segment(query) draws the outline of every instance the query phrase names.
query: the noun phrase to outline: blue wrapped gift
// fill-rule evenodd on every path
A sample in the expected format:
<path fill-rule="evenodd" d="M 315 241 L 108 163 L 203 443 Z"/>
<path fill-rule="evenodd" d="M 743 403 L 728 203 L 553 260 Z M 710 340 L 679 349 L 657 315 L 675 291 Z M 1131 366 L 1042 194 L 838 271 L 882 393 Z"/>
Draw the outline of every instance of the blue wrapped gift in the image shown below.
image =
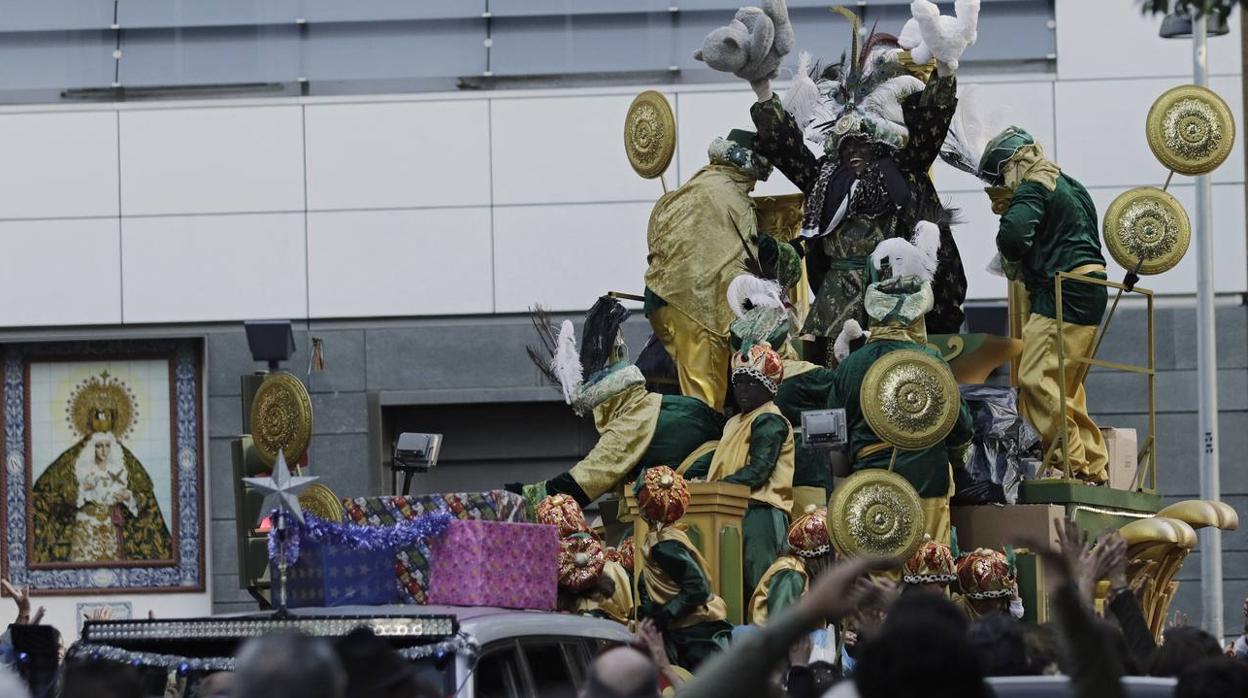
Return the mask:
<path fill-rule="evenodd" d="M 395 572 L 395 551 L 372 551 L 317 543 L 305 540 L 300 548 L 298 561 L 287 570 L 287 604 L 288 608 L 393 604 L 399 602 L 399 592 Z M 273 564 L 271 572 L 275 596 L 279 574 L 277 565 Z"/>

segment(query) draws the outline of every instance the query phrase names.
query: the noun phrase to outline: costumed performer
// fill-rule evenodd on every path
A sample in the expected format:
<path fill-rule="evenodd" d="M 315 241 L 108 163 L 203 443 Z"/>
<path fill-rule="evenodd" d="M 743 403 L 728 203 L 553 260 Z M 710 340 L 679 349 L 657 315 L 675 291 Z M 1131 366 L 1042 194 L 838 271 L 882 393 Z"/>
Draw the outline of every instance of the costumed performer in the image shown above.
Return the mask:
<path fill-rule="evenodd" d="M 984 548 L 980 548 L 957 557 L 956 567 L 961 595 L 954 598 L 954 602 L 962 608 L 972 620 L 993 613 L 1005 613 L 1020 620 L 1024 614 L 1024 608 L 1018 593 L 1017 577 L 1012 552 L 1009 557 L 1000 551 Z"/>
<path fill-rule="evenodd" d="M 933 540 L 927 535 L 924 540 L 915 552 L 903 565 L 902 581 L 906 592 L 930 592 L 945 595 L 950 594 L 950 585 L 958 581 L 955 557 L 950 546 Z"/>
<path fill-rule="evenodd" d="M 956 108 L 956 71 L 960 55 L 976 36 L 978 0 L 958 0 L 956 18 L 940 17 L 935 4 L 921 0 L 912 5 L 913 18 L 902 32 L 902 43 L 889 35 L 872 33 L 864 42 L 859 40 L 860 19 L 841 7 L 854 26 L 849 59 L 816 75 L 807 75 L 805 56 L 800 63 L 793 87 L 782 103 L 766 79 L 750 82 L 759 100 L 750 110 L 758 133 L 755 147 L 806 195 L 802 235 L 806 240 L 806 267 L 815 298 L 801 332 L 817 339 L 815 360 L 830 366 L 830 341 L 851 318 L 865 325 L 864 294 L 872 279 L 867 257 L 882 239 L 909 236 L 922 212 L 940 208 L 940 201 L 929 174 Z M 966 280 L 961 259 L 949 226 L 942 216 L 939 264 L 933 280 L 934 303 L 926 321 L 933 333 L 957 333 L 962 325 Z M 936 73 L 924 83 L 907 69 L 903 44 L 920 64 L 935 56 Z M 823 151 L 817 159 L 807 144 L 808 138 Z"/>
<path fill-rule="evenodd" d="M 630 619 L 633 609 L 630 579 L 619 563 L 607 559 L 604 546 L 590 534 L 578 533 L 561 539 L 558 561 L 559 610 L 609 619 L 623 623 Z"/>
<path fill-rule="evenodd" d="M 827 525 L 827 507 L 817 508 L 812 505 L 805 513 L 794 521 L 787 534 L 788 551 L 777 559 L 766 571 L 753 591 L 748 604 L 749 622 L 755 625 L 763 625 L 771 617 L 793 604 L 805 594 L 813 580 L 834 561 Z"/>
<path fill-rule="evenodd" d="M 943 361 L 939 353 L 928 347 L 924 318 L 932 304 L 931 275 L 935 267 L 939 231 L 934 223 L 923 221 L 916 226 L 916 246 L 901 239 L 885 240 L 872 254 L 872 265 L 879 270 L 887 258 L 892 276 L 867 287 L 866 299 L 870 336 L 863 347 L 851 353 L 838 365 L 827 407 L 844 408 L 849 432 L 849 456 L 851 468 L 855 471 L 871 468 L 890 468 L 894 449 L 872 430 L 861 407 L 860 398 L 863 380 L 873 363 L 891 352 L 906 350 L 925 352 Z M 959 411 L 955 425 L 943 441 L 927 449 L 898 452 L 893 469 L 913 486 L 922 500 L 927 533 L 934 541 L 947 542 L 950 538 L 949 499 L 953 491 L 952 466 L 961 467 L 973 436 L 973 424 L 966 401 L 959 396 Z"/>
<path fill-rule="evenodd" d="M 733 316 L 723 301 L 731 280 L 742 272 L 743 261 L 756 257 L 757 222 L 749 193 L 758 181 L 767 179 L 773 168 L 752 150 L 754 133 L 735 129 L 725 138 L 716 138 L 709 147 L 710 163 L 694 174 L 686 183 L 661 197 L 652 210 L 648 228 L 648 266 L 645 276 L 645 312 L 655 335 L 675 363 L 681 394 L 698 399 L 720 412 L 726 399 L 729 356 L 728 328 Z"/>
<path fill-rule="evenodd" d="M 656 466 L 645 471 L 637 485 L 637 496 L 640 516 L 651 526 L 642 547 L 644 562 L 639 581 L 638 617 L 652 619 L 663 634 L 669 660 L 693 672 L 706 659 L 727 647 L 732 627 L 727 621 L 727 607 L 724 600 L 710 590 L 708 565 L 678 520 L 684 515 L 690 500 L 688 485 L 683 477 L 666 466 Z"/>
<path fill-rule="evenodd" d="M 739 412 L 728 420 L 705 472 L 705 479 L 745 485 L 750 488 L 750 500 L 742 522 L 743 548 L 743 589 L 753 590 L 762 576 L 782 551 L 793 505 L 792 490 L 795 456 L 792 428 L 773 400 L 783 375 L 783 365 L 777 353 L 766 343 L 747 345 L 733 355 L 731 379 L 734 399 Z M 689 469 L 690 476 L 700 476 L 704 457 Z"/>
<path fill-rule="evenodd" d="M 733 349 L 739 351 L 743 345 L 766 342 L 776 349 L 783 362 L 783 376 L 773 400 L 791 426 L 800 424 L 802 411 L 825 409 L 835 373 L 833 369 L 796 358 L 788 338 L 792 325 L 787 309 L 774 284 L 774 293 L 765 293 L 766 280 L 743 275 L 734 280 L 730 286 L 729 303 L 737 317 L 730 326 Z M 805 511 L 807 505 L 823 506 L 831 493 L 832 481 L 827 457 L 805 445 L 803 434 L 794 433 L 795 462 L 793 480 L 793 508 L 791 514 L 795 518 Z M 848 320 L 834 344 L 834 354 L 839 361 L 849 354 L 851 343 L 867 336 L 855 320 Z"/>
<path fill-rule="evenodd" d="M 631 579 L 616 555 L 614 560 L 607 549 L 594 535 L 581 507 L 571 496 L 561 493 L 546 497 L 536 507 L 535 523 L 554 526 L 560 538 L 559 569 L 559 606 L 561 610 L 610 618 L 624 622 L 631 616 L 632 606 Z"/>
<path fill-rule="evenodd" d="M 1046 452 L 1045 466 L 1061 469 L 1063 461 L 1062 418 L 1069 443 L 1065 450 L 1074 476 L 1096 485 L 1107 481 L 1108 454 L 1101 431 L 1088 415 L 1080 365 L 1075 359 L 1089 356 L 1107 301 L 1107 287 L 1075 281 L 1063 282 L 1061 342 L 1066 359 L 1064 374 L 1058 375 L 1055 277 L 1060 271 L 1104 281 L 1107 277 L 1095 205 L 1086 189 L 1045 156 L 1042 148 L 1027 131 L 1013 125 L 998 131 L 971 95 L 952 126 L 942 156 L 947 162 L 984 180 L 995 211 L 1001 216 L 996 241 L 999 256 L 992 267 L 1008 278 L 1024 282 L 1031 310 L 1022 330 L 1023 349 L 1019 362 L 1019 403 L 1022 414 L 1040 433 Z M 1060 405 L 1059 380 L 1065 386 L 1065 405 Z"/>
<path fill-rule="evenodd" d="M 524 495 L 531 515 L 537 502 L 549 494 L 562 493 L 572 496 L 580 506 L 586 506 L 605 493 L 619 488 L 636 476 L 638 470 L 661 464 L 679 464 L 706 442 L 719 438 L 724 417 L 699 399 L 677 395 L 663 395 L 647 391 L 641 370 L 628 362 L 628 351 L 621 329 L 630 312 L 616 300 L 603 295 L 586 316 L 579 355 L 572 321 L 563 321 L 557 337 L 545 318 L 534 318 L 547 353 L 530 348 L 530 355 L 549 380 L 561 386 L 566 401 L 578 415 L 592 414 L 599 438 L 592 450 L 569 470 L 548 480 L 532 484 L 508 484 L 508 489 Z"/>

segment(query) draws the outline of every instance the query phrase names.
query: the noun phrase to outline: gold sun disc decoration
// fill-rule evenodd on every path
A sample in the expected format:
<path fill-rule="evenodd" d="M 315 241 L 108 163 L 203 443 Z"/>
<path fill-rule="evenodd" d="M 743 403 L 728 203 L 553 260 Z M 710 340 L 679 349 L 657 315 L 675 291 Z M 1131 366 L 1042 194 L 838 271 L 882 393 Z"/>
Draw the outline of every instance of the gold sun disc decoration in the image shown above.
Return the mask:
<path fill-rule="evenodd" d="M 638 175 L 647 180 L 661 176 L 670 165 L 675 151 L 676 139 L 675 117 L 669 103 L 664 95 L 657 91 L 648 90 L 639 94 L 630 105 L 626 116 L 624 130 L 624 146 L 629 162 Z"/>
<path fill-rule="evenodd" d="M 922 450 L 943 441 L 955 425 L 961 405 L 956 380 L 948 366 L 938 358 L 925 352 L 914 350 L 897 350 L 882 356 L 873 363 L 863 380 L 860 392 L 860 406 L 870 428 L 883 442 L 901 450 Z"/>
<path fill-rule="evenodd" d="M 1126 270 L 1145 275 L 1153 275 L 1167 271 L 1179 263 L 1188 249 L 1191 237 L 1191 226 L 1185 209 L 1173 195 L 1155 187 L 1137 187 L 1119 195 L 1107 208 L 1103 222 L 1103 238 L 1111 257 Z"/>
<path fill-rule="evenodd" d="M 127 436 L 139 413 L 137 400 L 128 386 L 105 369 L 97 376 L 93 375 L 77 384 L 67 402 L 67 418 L 74 431 L 81 437 L 97 432 L 111 432 L 119 439 Z"/>
<path fill-rule="evenodd" d="M 307 486 L 298 496 L 299 504 L 305 513 L 309 513 L 327 522 L 342 523 L 345 517 L 345 510 L 342 500 L 327 486 L 319 482 L 314 482 Z"/>
<path fill-rule="evenodd" d="M 831 540 L 838 553 L 844 556 L 865 554 L 909 558 L 922 542 L 925 531 L 925 518 L 920 499 L 916 491 L 904 477 L 889 470 L 873 468 L 856 472 L 836 487 L 829 501 L 827 523 Z"/>
<path fill-rule="evenodd" d="M 1235 123 L 1230 109 L 1221 97 L 1207 88 L 1196 85 L 1181 85 L 1165 92 L 1151 105 L 1146 122 L 1146 133 L 1149 146 L 1156 158 L 1167 168 L 1181 174 L 1192 176 L 1205 174 L 1217 168 L 1230 154 L 1235 138 Z"/>
<path fill-rule="evenodd" d="M 270 466 L 275 464 L 279 452 L 284 452 L 287 463 L 294 465 L 302 460 L 310 442 L 312 427 L 312 410 L 310 397 L 305 386 L 298 378 L 287 372 L 274 372 L 267 376 L 253 398 L 250 414 L 250 428 L 254 445 L 259 456 L 264 463 Z"/>

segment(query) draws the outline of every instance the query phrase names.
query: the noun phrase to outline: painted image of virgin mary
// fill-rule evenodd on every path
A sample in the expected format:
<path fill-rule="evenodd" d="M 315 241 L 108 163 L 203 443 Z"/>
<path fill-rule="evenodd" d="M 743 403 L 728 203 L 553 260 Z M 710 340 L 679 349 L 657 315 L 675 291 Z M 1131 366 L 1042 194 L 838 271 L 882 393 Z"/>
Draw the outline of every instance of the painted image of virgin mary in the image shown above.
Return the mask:
<path fill-rule="evenodd" d="M 171 536 L 155 497 L 151 479 L 135 455 L 121 443 L 114 432 L 117 411 L 99 407 L 91 412 L 86 435 L 65 451 L 37 478 L 31 492 L 32 528 L 31 561 L 35 563 L 64 562 L 98 563 L 120 561 L 151 561 L 172 559 Z"/>

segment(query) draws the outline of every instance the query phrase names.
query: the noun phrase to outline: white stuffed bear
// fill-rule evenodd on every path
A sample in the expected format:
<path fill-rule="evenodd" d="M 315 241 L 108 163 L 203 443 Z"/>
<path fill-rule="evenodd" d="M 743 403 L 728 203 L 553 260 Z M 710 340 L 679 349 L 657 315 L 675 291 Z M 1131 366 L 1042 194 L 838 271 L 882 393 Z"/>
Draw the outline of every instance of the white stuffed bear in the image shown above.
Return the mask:
<path fill-rule="evenodd" d="M 741 7 L 727 26 L 718 28 L 708 34 L 701 49 L 695 51 L 693 58 L 704 62 L 714 70 L 731 73 L 750 82 L 774 78 L 784 57 L 792 50 L 795 44 L 795 35 L 788 16 L 785 0 L 763 0 L 762 7 Z"/>
<path fill-rule="evenodd" d="M 938 7 L 928 0 L 915 0 L 911 5 L 912 17 L 904 26 L 898 38 L 898 44 L 911 52 L 911 57 L 916 64 L 924 64 L 934 57 L 940 64 L 944 64 L 950 71 L 956 71 L 962 54 L 977 39 L 977 25 L 980 6 L 979 0 L 956 0 L 954 4 L 955 16 L 941 16 Z"/>

